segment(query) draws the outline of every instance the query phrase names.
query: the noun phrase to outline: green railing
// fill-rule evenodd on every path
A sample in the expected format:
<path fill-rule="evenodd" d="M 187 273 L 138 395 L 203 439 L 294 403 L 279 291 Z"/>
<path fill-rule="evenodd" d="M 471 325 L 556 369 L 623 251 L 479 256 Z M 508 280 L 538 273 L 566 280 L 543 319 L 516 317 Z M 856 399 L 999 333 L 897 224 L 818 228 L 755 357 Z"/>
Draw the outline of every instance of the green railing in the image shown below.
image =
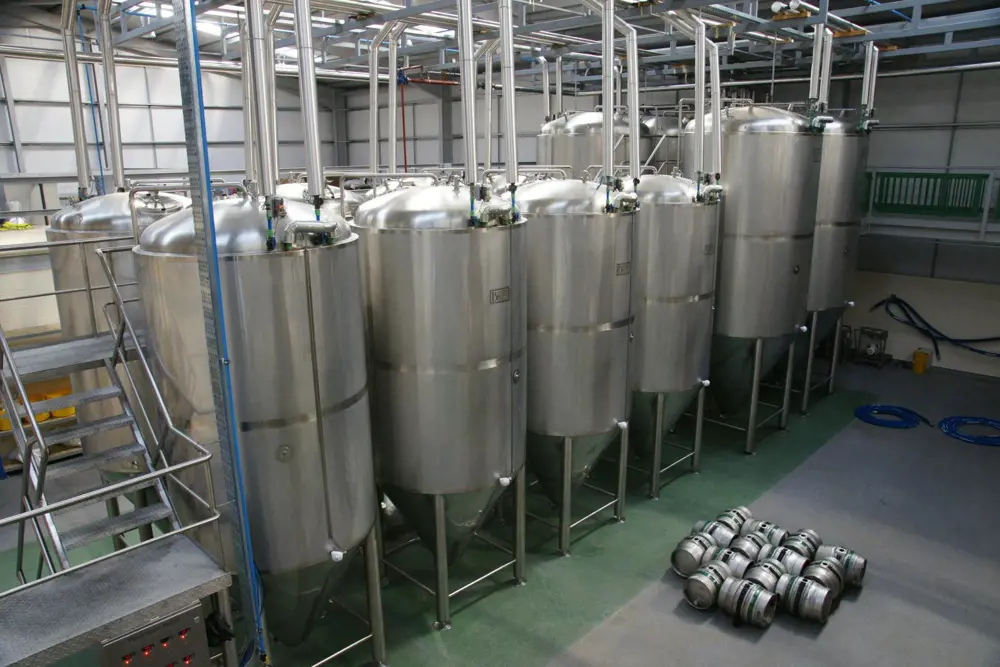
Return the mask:
<path fill-rule="evenodd" d="M 964 217 L 977 218 L 982 216 L 986 192 L 990 175 L 985 173 L 950 173 L 886 172 L 868 172 L 868 187 L 867 198 L 871 203 L 871 212 L 876 213 L 947 217 Z"/>

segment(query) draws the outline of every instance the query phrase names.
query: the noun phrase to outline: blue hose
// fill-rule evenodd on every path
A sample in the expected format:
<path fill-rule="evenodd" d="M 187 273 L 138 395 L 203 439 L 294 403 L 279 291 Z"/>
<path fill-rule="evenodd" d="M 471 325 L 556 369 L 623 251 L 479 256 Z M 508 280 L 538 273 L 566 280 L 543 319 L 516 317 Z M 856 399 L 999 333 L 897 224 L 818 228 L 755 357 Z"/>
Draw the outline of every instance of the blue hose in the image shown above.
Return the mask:
<path fill-rule="evenodd" d="M 985 446 L 1000 446 L 1000 421 L 988 418 L 967 416 L 954 416 L 943 419 L 939 424 L 940 430 L 950 437 L 967 443 Z M 985 426 L 990 427 L 998 431 L 998 435 L 970 435 L 962 432 L 962 428 L 970 425 Z"/>
<path fill-rule="evenodd" d="M 1000 336 L 996 336 L 976 338 L 954 338 L 946 335 L 932 325 L 909 304 L 904 300 L 893 293 L 887 298 L 873 305 L 870 311 L 883 307 L 886 314 L 894 320 L 914 329 L 932 342 L 935 351 L 936 359 L 941 360 L 939 342 L 943 342 L 969 351 L 978 354 L 991 357 L 1000 357 L 1000 352 L 984 350 L 971 344 L 978 343 L 1000 343 Z"/>
<path fill-rule="evenodd" d="M 881 427 L 896 429 L 908 429 L 917 427 L 922 423 L 930 426 L 934 426 L 929 420 L 913 410 L 900 406 L 877 404 L 862 405 L 855 409 L 855 417 L 866 423 Z"/>

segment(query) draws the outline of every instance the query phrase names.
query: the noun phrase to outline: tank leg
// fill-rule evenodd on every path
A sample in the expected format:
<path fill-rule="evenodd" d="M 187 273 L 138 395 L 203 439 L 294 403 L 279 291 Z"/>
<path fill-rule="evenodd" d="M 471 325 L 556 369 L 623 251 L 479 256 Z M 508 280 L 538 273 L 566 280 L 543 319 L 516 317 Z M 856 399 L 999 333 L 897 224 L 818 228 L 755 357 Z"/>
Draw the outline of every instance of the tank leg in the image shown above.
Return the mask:
<path fill-rule="evenodd" d="M 794 362 L 794 358 L 796 346 L 796 341 L 793 337 L 792 343 L 789 349 L 786 369 L 782 407 L 779 422 L 779 426 L 782 430 L 787 428 L 791 399 L 791 391 L 793 378 Z"/>
<path fill-rule="evenodd" d="M 620 522 L 624 522 L 626 518 L 625 512 L 626 500 L 627 476 L 629 449 L 629 427 L 628 422 L 622 421 L 617 424 L 621 432 L 620 437 L 621 438 L 616 503 L 614 507 L 615 515 L 615 519 Z"/>
<path fill-rule="evenodd" d="M 663 429 L 664 409 L 664 396 L 661 392 L 656 395 L 655 418 L 655 423 L 653 432 L 652 461 L 650 472 L 650 480 L 649 497 L 655 499 L 659 498 L 660 492 L 660 482 L 662 463 Z"/>
<path fill-rule="evenodd" d="M 808 414 L 811 390 L 811 385 L 817 341 L 816 342 L 819 311 L 814 311 L 811 316 L 807 360 L 804 383 L 802 393 L 801 414 Z"/>
<path fill-rule="evenodd" d="M 841 328 L 843 325 L 843 316 L 841 315 L 837 320 L 835 331 L 834 347 L 831 362 L 828 384 L 828 394 L 833 394 L 835 390 L 835 381 L 837 366 L 838 366 L 841 352 Z"/>
<path fill-rule="evenodd" d="M 523 585 L 526 581 L 525 573 L 526 563 L 526 489 L 527 485 L 526 472 L 526 465 L 515 476 L 515 497 L 514 516 L 515 530 L 514 578 L 518 583 Z"/>
<path fill-rule="evenodd" d="M 753 454 L 755 450 L 755 440 L 759 405 L 762 363 L 764 341 L 759 337 L 755 343 L 754 354 L 752 387 L 750 408 L 746 439 L 745 450 L 745 454 Z"/>
<path fill-rule="evenodd" d="M 434 625 L 435 630 L 450 629 L 450 610 L 448 561 L 445 510 L 445 497 L 441 495 L 434 495 L 435 532 L 436 597 L 437 605 L 437 620 Z"/>
<path fill-rule="evenodd" d="M 379 492 L 379 498 L 376 504 L 376 518 L 373 531 L 376 535 L 376 553 L 378 576 L 379 583 L 387 583 L 387 579 L 384 561 L 385 555 L 385 545 L 383 533 L 383 516 L 385 507 L 385 503 L 381 499 L 381 492 Z"/>
<path fill-rule="evenodd" d="M 370 531 L 364 546 L 364 553 L 366 564 L 366 573 L 369 623 L 371 630 L 371 645 L 372 655 L 375 665 L 385 665 L 387 652 L 381 594 L 381 574 L 382 562 L 380 556 L 383 547 L 380 543 L 380 531 L 377 527 Z M 377 526 L 381 521 L 375 521 Z"/>
<path fill-rule="evenodd" d="M 565 556 L 570 556 L 570 535 L 572 519 L 572 438 L 566 437 L 563 442 L 563 455 L 562 478 L 558 547 L 560 553 Z"/>
<path fill-rule="evenodd" d="M 221 591 L 217 594 L 217 603 L 220 617 L 225 626 L 230 629 L 235 629 L 232 612 L 231 600 L 228 588 Z M 223 645 L 224 665 L 227 667 L 236 667 L 239 663 L 239 659 L 235 639 L 230 639 L 225 641 Z"/>
<path fill-rule="evenodd" d="M 704 383 L 699 390 L 697 400 L 696 423 L 695 433 L 692 457 L 692 471 L 696 473 L 700 472 L 700 460 L 704 426 L 705 396 L 707 389 Z"/>

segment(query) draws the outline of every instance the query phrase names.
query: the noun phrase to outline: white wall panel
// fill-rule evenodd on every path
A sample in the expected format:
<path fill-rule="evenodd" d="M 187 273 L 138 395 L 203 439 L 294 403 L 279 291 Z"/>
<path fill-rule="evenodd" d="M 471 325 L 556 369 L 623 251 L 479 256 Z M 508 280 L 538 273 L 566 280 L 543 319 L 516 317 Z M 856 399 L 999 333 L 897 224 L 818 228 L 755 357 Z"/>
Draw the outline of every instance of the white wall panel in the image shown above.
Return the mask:
<path fill-rule="evenodd" d="M 21 140 L 24 144 L 37 143 L 55 143 L 72 144 L 73 140 L 70 111 L 68 106 L 31 104 L 17 107 L 17 117 Z M 86 124 L 90 126 L 89 110 L 85 109 Z M 92 139 L 92 130 L 87 130 L 88 141 Z"/>
<path fill-rule="evenodd" d="M 1000 164 L 1000 129 L 956 129 L 954 136 L 954 140 L 951 165 L 960 168 L 971 168 L 975 167 L 988 168 L 997 168 Z"/>
<path fill-rule="evenodd" d="M 21 59 L 9 58 L 7 62 L 10 79 L 11 94 L 16 101 L 26 101 L 69 102 L 65 65 L 61 62 L 36 61 Z M 82 68 L 81 69 L 81 88 L 85 87 Z"/>
<path fill-rule="evenodd" d="M 425 165 L 438 163 L 441 159 L 441 148 L 440 141 L 434 140 L 418 140 L 411 143 L 410 154 L 412 163 Z M 412 147 L 415 142 L 415 152 Z"/>
<path fill-rule="evenodd" d="M 9 143 L 13 141 L 10 124 L 8 120 L 9 117 L 7 111 L 6 104 L 5 102 L 0 104 L 0 143 Z"/>
<path fill-rule="evenodd" d="M 352 143 L 348 145 L 348 161 L 350 165 L 357 166 L 366 165 L 368 161 L 368 145 L 365 143 Z"/>
<path fill-rule="evenodd" d="M 147 74 L 149 86 L 150 103 L 157 105 L 180 106 L 180 88 L 179 75 L 177 69 L 147 68 Z"/>
<path fill-rule="evenodd" d="M 153 147 L 129 146 L 123 146 L 123 157 L 125 165 L 129 168 L 152 169 L 157 167 L 155 156 L 155 150 Z"/>
<path fill-rule="evenodd" d="M 150 110 L 153 124 L 153 134 L 155 142 L 168 143 L 184 143 L 186 139 L 183 118 L 183 112 L 180 108 L 172 109 L 153 108 Z"/>
<path fill-rule="evenodd" d="M 209 142 L 244 142 L 244 130 L 243 113 L 241 109 L 210 109 L 205 110 L 205 120 L 207 137 Z"/>
<path fill-rule="evenodd" d="M 213 146 L 209 145 L 209 160 L 212 171 L 239 169 L 244 169 L 244 150 L 242 146 Z"/>
<path fill-rule="evenodd" d="M 300 113 L 292 111 L 278 111 L 277 118 L 278 137 L 280 142 L 304 142 L 304 130 Z"/>
<path fill-rule="evenodd" d="M 146 78 L 143 68 L 116 66 L 116 81 L 118 89 L 119 104 L 135 104 L 148 105 L 150 101 L 146 88 Z M 177 93 L 179 100 L 179 87 Z"/>
<path fill-rule="evenodd" d="M 0 146 L 0 172 L 17 172 L 17 164 L 13 147 Z"/>
<path fill-rule="evenodd" d="M 368 121 L 369 115 L 367 110 L 347 111 L 347 138 L 350 140 L 360 140 L 368 138 Z"/>
<path fill-rule="evenodd" d="M 120 122 L 123 144 L 133 143 L 149 143 L 153 141 L 152 129 L 150 123 L 150 112 L 149 108 L 129 107 L 119 109 Z"/>
<path fill-rule="evenodd" d="M 45 173 L 74 172 L 76 163 L 72 146 L 37 146 L 33 147 L 25 147 L 23 153 L 24 162 L 23 171 L 29 173 Z"/>
<path fill-rule="evenodd" d="M 408 125 L 408 133 L 412 134 L 419 137 L 438 136 L 440 131 L 440 122 L 441 122 L 438 105 L 434 104 L 420 104 L 408 109 L 407 117 Z"/>
<path fill-rule="evenodd" d="M 333 111 L 320 111 L 318 115 L 319 132 L 320 140 L 326 142 L 331 142 L 335 140 L 335 117 Z"/>
<path fill-rule="evenodd" d="M 1000 75 L 995 71 L 982 71 L 980 72 L 967 72 L 963 74 L 962 97 L 958 112 L 958 122 L 996 121 L 1000 117 Z M 1000 165 L 1000 155 L 994 159 L 993 165 Z"/>
<path fill-rule="evenodd" d="M 952 122 L 958 88 L 958 77 L 952 74 L 923 76 L 916 78 L 883 78 L 878 81 L 876 96 L 878 113 L 883 122 L 908 123 Z"/>
<path fill-rule="evenodd" d="M 203 73 L 202 78 L 203 82 L 204 100 L 205 107 L 230 107 L 243 108 L 243 87 L 240 79 L 213 73 Z M 175 92 L 175 104 L 179 100 L 180 89 L 179 86 Z"/>
<path fill-rule="evenodd" d="M 279 109 L 300 109 L 299 99 L 297 93 L 293 94 L 280 87 L 276 89 L 276 104 Z M 238 106 L 242 106 L 241 102 Z M 295 82 L 297 86 L 297 80 Z"/>
<path fill-rule="evenodd" d="M 187 169 L 187 159 L 186 150 L 184 147 L 156 146 L 157 167 L 161 169 Z M 217 168 L 214 164 L 210 166 Z"/>
<path fill-rule="evenodd" d="M 950 130 L 921 130 L 877 130 L 871 134 L 868 167 L 873 168 L 896 167 L 925 168 L 942 168 L 947 162 L 948 150 L 951 134 Z"/>

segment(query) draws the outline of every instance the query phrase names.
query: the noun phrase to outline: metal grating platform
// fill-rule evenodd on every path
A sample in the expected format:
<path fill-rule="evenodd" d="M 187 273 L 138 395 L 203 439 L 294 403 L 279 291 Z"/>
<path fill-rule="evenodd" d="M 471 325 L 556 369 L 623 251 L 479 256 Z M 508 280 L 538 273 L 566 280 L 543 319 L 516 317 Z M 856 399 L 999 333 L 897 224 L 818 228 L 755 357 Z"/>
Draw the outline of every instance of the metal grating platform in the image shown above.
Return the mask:
<path fill-rule="evenodd" d="M 230 576 L 186 536 L 178 535 L 40 584 L 0 599 L 0 666 L 42 666 L 92 646 L 100 641 L 137 630 L 153 620 L 178 612 L 193 603 L 228 587 L 231 583 Z"/>
<path fill-rule="evenodd" d="M 19 373 L 25 381 L 34 381 L 63 376 L 69 371 L 90 369 L 103 367 L 105 361 L 113 353 L 115 338 L 110 332 L 95 337 L 74 340 L 30 348 L 16 350 L 13 355 Z M 9 372 L 4 368 L 4 375 L 9 378 Z M 129 349 L 134 350 L 134 345 L 126 345 Z M 134 357 L 134 353 L 129 356 L 131 361 Z M 137 335 L 142 339 L 142 332 Z"/>

